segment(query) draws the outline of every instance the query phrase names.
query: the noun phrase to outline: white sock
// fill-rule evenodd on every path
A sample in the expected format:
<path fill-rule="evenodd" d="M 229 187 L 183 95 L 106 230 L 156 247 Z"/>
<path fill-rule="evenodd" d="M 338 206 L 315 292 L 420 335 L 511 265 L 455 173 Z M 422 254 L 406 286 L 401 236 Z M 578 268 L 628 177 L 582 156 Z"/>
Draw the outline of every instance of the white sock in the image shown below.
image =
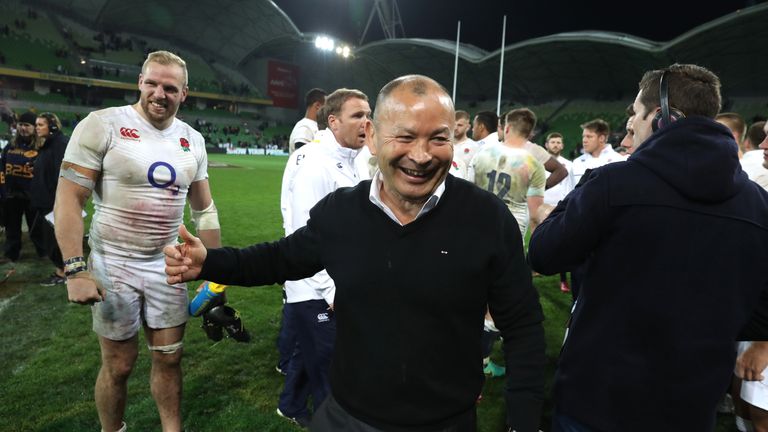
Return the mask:
<path fill-rule="evenodd" d="M 494 321 L 486 319 L 484 321 L 484 329 L 488 331 L 496 332 L 500 332 L 499 331 L 496 327 Z"/>
<path fill-rule="evenodd" d="M 754 432 L 754 428 L 752 422 L 743 418 L 739 416 L 735 416 L 735 424 L 737 429 L 741 432 Z"/>
<path fill-rule="evenodd" d="M 121 428 L 114 432 L 126 432 L 127 430 L 127 426 L 125 422 L 122 422 Z M 102 430 L 101 428 L 101 432 L 104 432 L 103 428 Z"/>

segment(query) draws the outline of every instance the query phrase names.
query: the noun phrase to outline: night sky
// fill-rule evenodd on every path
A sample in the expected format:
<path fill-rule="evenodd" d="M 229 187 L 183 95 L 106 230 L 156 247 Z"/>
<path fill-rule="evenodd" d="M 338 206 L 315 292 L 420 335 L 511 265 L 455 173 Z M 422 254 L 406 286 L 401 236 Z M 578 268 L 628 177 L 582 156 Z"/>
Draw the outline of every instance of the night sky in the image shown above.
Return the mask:
<path fill-rule="evenodd" d="M 724 0 L 704 1 L 676 0 L 616 1 L 541 0 L 523 1 L 495 0 L 398 0 L 398 4 L 406 37 L 455 40 L 458 19 L 462 21 L 461 40 L 492 52 L 501 47 L 502 16 L 507 15 L 506 45 L 529 39 L 568 31 L 599 30 L 626 33 L 655 41 L 668 41 L 702 24 L 764 0 Z M 303 33 L 324 33 L 357 46 L 373 5 L 373 0 L 273 0 Z M 378 19 L 374 17 L 364 43 L 384 39 Z"/>

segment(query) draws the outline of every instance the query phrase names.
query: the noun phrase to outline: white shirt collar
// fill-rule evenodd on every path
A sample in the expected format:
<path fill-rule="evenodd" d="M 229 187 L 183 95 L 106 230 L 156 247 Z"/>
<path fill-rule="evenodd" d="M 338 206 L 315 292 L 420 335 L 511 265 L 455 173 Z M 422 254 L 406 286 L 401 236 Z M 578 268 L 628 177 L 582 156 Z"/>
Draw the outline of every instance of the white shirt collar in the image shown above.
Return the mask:
<path fill-rule="evenodd" d="M 330 150 L 335 154 L 339 156 L 343 159 L 354 159 L 359 153 L 361 149 L 355 149 L 343 147 L 337 140 L 331 131 L 327 129 L 316 132 L 314 139 L 323 144 L 327 145 Z"/>
<path fill-rule="evenodd" d="M 498 132 L 492 132 L 492 133 L 488 135 L 484 138 L 481 140 L 477 141 L 479 145 L 480 144 L 482 145 L 489 144 L 494 144 L 499 142 Z"/>
<path fill-rule="evenodd" d="M 749 160 L 754 159 L 758 160 L 762 158 L 764 151 L 763 149 L 754 149 L 756 150 L 751 150 L 743 153 L 742 160 L 746 159 Z"/>
<path fill-rule="evenodd" d="M 606 143 L 599 156 L 602 156 L 614 153 L 616 153 L 612 146 L 608 143 Z"/>
<path fill-rule="evenodd" d="M 369 195 L 370 201 L 384 212 L 392 220 L 402 226 L 404 225 L 397 219 L 394 213 L 381 199 L 380 192 L 382 185 L 382 179 L 381 172 L 377 171 L 372 180 Z M 445 178 L 428 199 L 427 199 L 414 220 L 418 219 L 436 207 L 439 200 L 442 196 L 445 190 Z"/>

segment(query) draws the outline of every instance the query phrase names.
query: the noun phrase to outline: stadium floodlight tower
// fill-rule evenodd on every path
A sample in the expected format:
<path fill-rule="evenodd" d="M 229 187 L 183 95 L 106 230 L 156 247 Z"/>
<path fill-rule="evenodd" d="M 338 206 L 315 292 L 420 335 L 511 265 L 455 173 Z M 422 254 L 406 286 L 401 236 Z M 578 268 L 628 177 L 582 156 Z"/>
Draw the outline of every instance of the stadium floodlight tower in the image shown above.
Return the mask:
<path fill-rule="evenodd" d="M 374 0 L 374 5 L 358 45 L 362 46 L 368 30 L 375 16 L 377 16 L 386 40 L 387 39 L 394 39 L 400 37 L 405 38 L 405 32 L 398 6 L 396 0 Z M 398 27 L 400 31 L 398 37 Z"/>

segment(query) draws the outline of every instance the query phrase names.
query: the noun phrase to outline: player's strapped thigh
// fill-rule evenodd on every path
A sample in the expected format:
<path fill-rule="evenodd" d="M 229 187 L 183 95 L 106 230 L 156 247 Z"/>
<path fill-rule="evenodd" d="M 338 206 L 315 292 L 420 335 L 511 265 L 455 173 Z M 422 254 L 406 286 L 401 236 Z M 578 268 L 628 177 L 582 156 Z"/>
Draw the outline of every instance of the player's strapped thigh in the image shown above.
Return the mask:
<path fill-rule="evenodd" d="M 179 341 L 177 342 L 165 345 L 147 345 L 147 347 L 150 351 L 157 352 L 164 354 L 173 354 L 179 351 L 183 346 L 183 341 Z"/>
<path fill-rule="evenodd" d="M 162 355 L 181 354 L 183 346 L 183 340 L 185 327 L 183 323 L 182 325 L 171 328 L 155 329 L 145 326 L 145 332 L 147 343 L 147 347 L 150 352 Z"/>

